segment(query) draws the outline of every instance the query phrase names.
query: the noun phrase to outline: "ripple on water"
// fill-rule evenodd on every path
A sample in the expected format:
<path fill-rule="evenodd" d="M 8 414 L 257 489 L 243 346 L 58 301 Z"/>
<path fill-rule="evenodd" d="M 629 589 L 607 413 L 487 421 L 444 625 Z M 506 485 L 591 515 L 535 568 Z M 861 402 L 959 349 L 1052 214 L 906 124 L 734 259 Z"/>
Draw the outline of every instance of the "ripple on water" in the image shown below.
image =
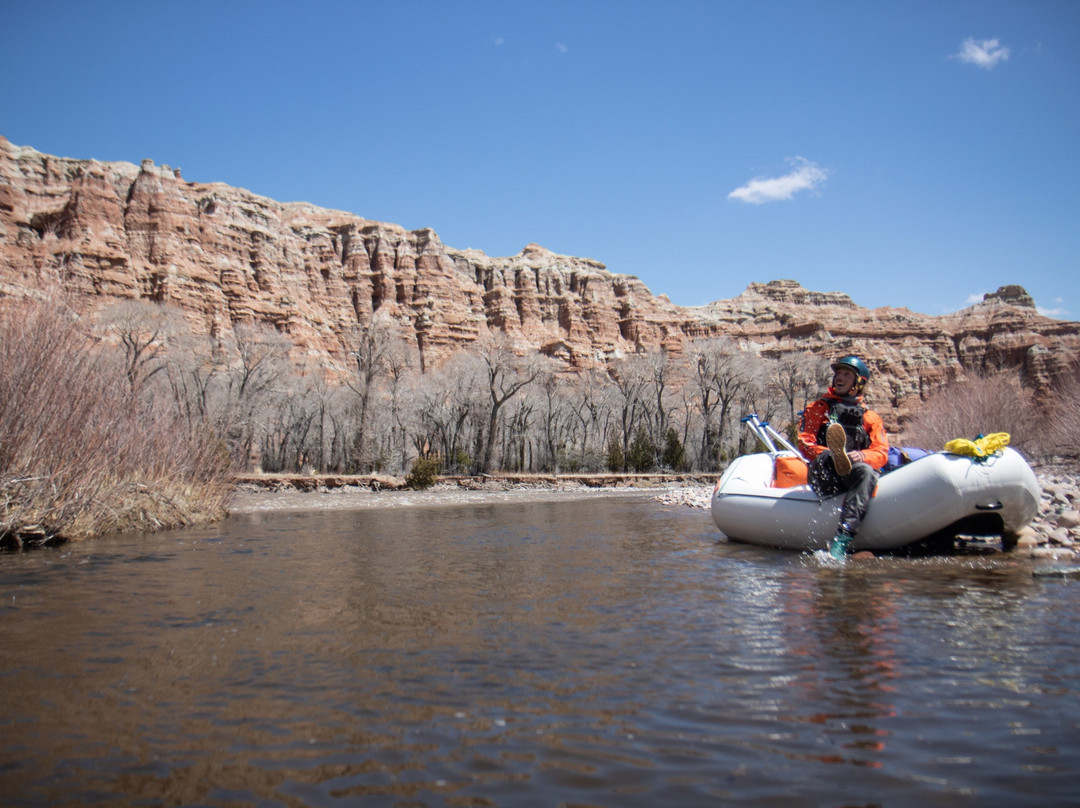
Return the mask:
<path fill-rule="evenodd" d="M 508 498 L 463 504 L 248 514 L 211 529 L 89 542 L 70 552 L 0 556 L 0 729 L 3 739 L 0 791 L 33 806 L 72 801 L 339 805 L 342 800 L 426 804 L 675 804 L 880 803 L 953 805 L 959 796 L 992 804 L 1072 800 L 1080 756 L 1078 588 L 1033 577 L 1030 565 L 1005 557 L 857 560 L 775 551 L 718 541 L 705 512 L 661 505 L 640 495 L 543 502 Z"/>

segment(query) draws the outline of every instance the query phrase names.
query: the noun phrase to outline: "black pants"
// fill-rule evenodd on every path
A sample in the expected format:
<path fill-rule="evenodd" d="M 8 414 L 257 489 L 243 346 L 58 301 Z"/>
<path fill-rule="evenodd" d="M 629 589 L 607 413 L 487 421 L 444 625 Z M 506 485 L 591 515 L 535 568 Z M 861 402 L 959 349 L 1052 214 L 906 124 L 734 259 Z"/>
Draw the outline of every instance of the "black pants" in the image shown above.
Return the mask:
<path fill-rule="evenodd" d="M 854 536 L 866 512 L 879 476 L 877 471 L 867 464 L 862 462 L 853 463 L 851 472 L 842 478 L 836 471 L 829 450 L 820 454 L 811 462 L 808 472 L 808 481 L 813 490 L 820 496 L 831 496 L 845 492 L 841 513 L 840 531 L 850 536 Z"/>

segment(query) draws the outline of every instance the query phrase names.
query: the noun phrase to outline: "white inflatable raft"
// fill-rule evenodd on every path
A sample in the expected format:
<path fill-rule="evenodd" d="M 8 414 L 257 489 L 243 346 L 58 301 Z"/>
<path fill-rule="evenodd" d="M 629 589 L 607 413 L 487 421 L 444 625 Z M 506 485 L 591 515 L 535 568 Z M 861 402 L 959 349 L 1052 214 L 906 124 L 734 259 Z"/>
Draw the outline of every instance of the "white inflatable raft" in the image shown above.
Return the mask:
<path fill-rule="evenodd" d="M 1037 515 L 1041 489 L 1030 466 L 1017 451 L 1006 447 L 1000 454 L 979 459 L 942 452 L 929 455 L 882 475 L 868 510 L 852 546 L 852 550 L 892 550 L 952 530 L 983 535 L 997 534 L 1010 537 Z M 776 488 L 777 459 L 797 456 L 788 443 L 785 450 L 776 449 L 772 441 L 765 441 L 772 451 L 742 456 L 732 462 L 714 488 L 711 503 L 713 521 L 726 538 L 765 546 L 808 551 L 827 549 L 838 528 L 843 495 L 821 498 L 806 484 Z M 780 438 L 752 415 L 750 425 L 760 437 L 759 427 Z"/>

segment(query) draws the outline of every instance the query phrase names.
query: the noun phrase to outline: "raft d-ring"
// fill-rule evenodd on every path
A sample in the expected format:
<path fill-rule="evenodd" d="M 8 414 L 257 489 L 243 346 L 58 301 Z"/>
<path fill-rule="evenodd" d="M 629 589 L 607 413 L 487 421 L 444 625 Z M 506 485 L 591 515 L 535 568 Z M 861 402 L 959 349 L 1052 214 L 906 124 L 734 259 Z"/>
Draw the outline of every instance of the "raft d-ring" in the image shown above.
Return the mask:
<path fill-rule="evenodd" d="M 1000 501 L 996 501 L 988 504 L 976 504 L 975 506 L 976 510 L 985 511 L 995 511 L 1003 509 L 1003 503 Z"/>

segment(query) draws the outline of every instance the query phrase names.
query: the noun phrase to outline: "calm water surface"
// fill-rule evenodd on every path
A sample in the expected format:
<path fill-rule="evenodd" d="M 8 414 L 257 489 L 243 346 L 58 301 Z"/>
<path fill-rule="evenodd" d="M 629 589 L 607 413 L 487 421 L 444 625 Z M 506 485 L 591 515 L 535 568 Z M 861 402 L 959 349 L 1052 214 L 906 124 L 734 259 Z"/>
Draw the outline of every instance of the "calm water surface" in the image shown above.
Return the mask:
<path fill-rule="evenodd" d="M 997 556 L 848 562 L 719 542 L 706 511 L 667 506 L 638 495 L 552 501 L 243 515 L 211 529 L 111 539 L 0 557 L 0 801 L 7 806 L 100 805 L 345 806 L 1042 805 L 1080 804 L 1080 581 L 1032 577 L 1034 561 Z"/>

